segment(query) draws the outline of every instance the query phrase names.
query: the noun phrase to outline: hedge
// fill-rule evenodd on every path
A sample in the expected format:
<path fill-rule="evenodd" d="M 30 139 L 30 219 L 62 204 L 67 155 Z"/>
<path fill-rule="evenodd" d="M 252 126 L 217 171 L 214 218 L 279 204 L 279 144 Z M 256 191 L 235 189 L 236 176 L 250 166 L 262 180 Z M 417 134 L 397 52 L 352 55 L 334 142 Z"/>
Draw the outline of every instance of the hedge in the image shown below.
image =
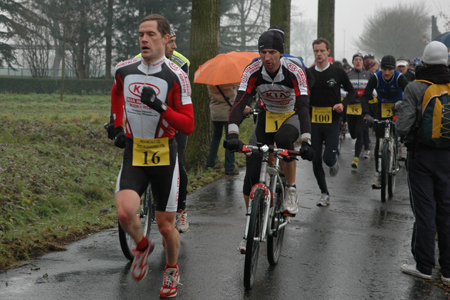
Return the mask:
<path fill-rule="evenodd" d="M 61 83 L 61 79 L 26 78 L 22 77 L 0 77 L 0 93 L 14 93 L 18 94 L 41 93 L 45 94 L 60 93 Z M 111 88 L 113 83 L 113 79 L 87 79 L 83 80 L 79 79 L 66 79 L 64 82 L 64 93 L 67 94 L 110 94 Z"/>

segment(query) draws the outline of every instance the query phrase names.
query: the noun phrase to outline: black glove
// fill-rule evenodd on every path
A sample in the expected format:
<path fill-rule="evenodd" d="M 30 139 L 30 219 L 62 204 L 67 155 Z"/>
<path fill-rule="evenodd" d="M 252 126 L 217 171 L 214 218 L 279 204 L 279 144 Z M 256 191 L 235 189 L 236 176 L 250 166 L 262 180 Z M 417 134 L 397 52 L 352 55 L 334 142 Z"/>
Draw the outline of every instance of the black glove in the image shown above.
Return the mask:
<path fill-rule="evenodd" d="M 108 126 L 106 130 L 107 130 L 108 138 L 112 140 L 114 140 L 115 135 L 114 120 L 112 116 L 110 117 L 110 121 L 107 126 Z"/>
<path fill-rule="evenodd" d="M 244 145 L 242 141 L 239 140 L 239 135 L 237 134 L 229 134 L 227 144 L 227 149 L 233 152 L 242 150 L 243 146 Z"/>
<path fill-rule="evenodd" d="M 395 103 L 392 106 L 392 111 L 394 115 L 396 115 L 401 111 L 402 101 L 399 101 Z"/>
<path fill-rule="evenodd" d="M 126 139 L 126 135 L 124 131 L 123 127 L 116 127 L 114 130 L 114 144 L 115 146 L 123 149 L 124 147 L 125 149 Z"/>
<path fill-rule="evenodd" d="M 315 155 L 314 149 L 312 147 L 307 141 L 303 141 L 301 145 L 300 154 L 301 158 L 305 160 L 311 161 L 314 159 Z"/>
<path fill-rule="evenodd" d="M 156 94 L 152 87 L 145 86 L 147 87 L 143 87 L 141 95 L 141 102 L 145 104 L 159 113 L 166 112 L 167 108 L 166 104 L 164 103 L 156 97 Z"/>
<path fill-rule="evenodd" d="M 374 123 L 374 118 L 369 114 L 365 114 L 364 118 L 364 122 L 368 124 L 370 128 L 371 127 L 372 127 Z"/>

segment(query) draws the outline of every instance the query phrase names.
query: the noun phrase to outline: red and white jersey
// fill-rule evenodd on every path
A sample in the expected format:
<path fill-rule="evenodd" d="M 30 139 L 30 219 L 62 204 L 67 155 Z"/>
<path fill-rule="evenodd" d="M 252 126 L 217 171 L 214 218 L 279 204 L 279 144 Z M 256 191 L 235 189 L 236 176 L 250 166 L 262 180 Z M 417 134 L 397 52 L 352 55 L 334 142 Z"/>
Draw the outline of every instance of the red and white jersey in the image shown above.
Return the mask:
<path fill-rule="evenodd" d="M 186 74 L 174 63 L 164 56 L 149 65 L 141 58 L 136 58 L 121 62 L 117 64 L 114 75 L 115 81 L 111 93 L 111 100 L 112 112 L 114 117 L 115 127 L 125 127 L 127 137 L 132 137 L 150 139 L 168 137 L 170 140 L 175 134 L 175 130 L 187 135 L 192 133 L 194 126 L 194 121 L 193 108 L 191 98 L 191 89 L 189 80 Z M 168 107 L 166 111 L 160 114 L 141 102 L 140 98 L 143 86 L 148 86 L 154 89 L 159 100 L 163 101 Z M 125 114 L 125 126 L 122 125 Z"/>

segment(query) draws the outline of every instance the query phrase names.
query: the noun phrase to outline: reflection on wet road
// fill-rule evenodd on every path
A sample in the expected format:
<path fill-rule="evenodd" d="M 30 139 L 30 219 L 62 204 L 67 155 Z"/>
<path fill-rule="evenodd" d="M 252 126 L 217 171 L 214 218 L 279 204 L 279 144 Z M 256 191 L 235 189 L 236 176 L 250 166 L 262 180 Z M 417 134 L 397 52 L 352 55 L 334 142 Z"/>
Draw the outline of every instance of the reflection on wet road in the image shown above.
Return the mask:
<path fill-rule="evenodd" d="M 320 196 L 310 162 L 298 161 L 297 181 L 300 205 L 299 213 L 287 227 L 281 258 L 277 266 L 270 266 L 265 256 L 265 244 L 261 248 L 260 258 L 253 290 L 246 292 L 243 286 L 243 272 L 244 258 L 236 249 L 243 235 L 245 224 L 245 215 L 242 188 L 243 171 L 237 176 L 225 178 L 187 197 L 190 231 L 182 236 L 182 245 L 179 261 L 181 280 L 178 299 L 418 299 L 447 299 L 445 291 L 429 282 L 400 273 L 400 264 L 414 261 L 409 251 L 413 220 L 409 203 L 405 169 L 400 169 L 394 198 L 385 203 L 380 203 L 380 190 L 372 190 L 370 186 L 374 173 L 374 160 L 361 160 L 357 172 L 351 169 L 354 141 L 347 138 L 344 142 L 340 159 L 341 168 L 337 177 L 327 177 L 331 198 L 331 206 L 324 208 L 315 205 Z M 129 275 L 129 264 L 122 254 L 118 242 L 117 230 L 111 229 L 91 236 L 81 241 L 69 245 L 66 252 L 52 253 L 30 262 L 23 267 L 0 274 L 0 299 L 158 299 L 164 265 L 164 254 L 159 242 L 149 260 L 150 272 L 142 282 L 134 282 Z"/>

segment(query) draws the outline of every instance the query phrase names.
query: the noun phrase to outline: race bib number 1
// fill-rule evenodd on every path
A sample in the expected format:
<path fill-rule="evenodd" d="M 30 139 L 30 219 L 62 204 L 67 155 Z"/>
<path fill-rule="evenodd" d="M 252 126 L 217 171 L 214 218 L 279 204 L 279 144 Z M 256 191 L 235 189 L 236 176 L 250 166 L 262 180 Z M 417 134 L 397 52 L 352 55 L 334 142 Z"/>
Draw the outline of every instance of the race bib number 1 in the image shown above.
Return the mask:
<path fill-rule="evenodd" d="M 381 103 L 381 117 L 384 118 L 388 118 L 392 116 L 393 116 L 393 114 L 392 107 L 394 103 Z"/>
<path fill-rule="evenodd" d="M 313 105 L 312 110 L 312 118 L 311 122 L 314 123 L 332 123 L 332 107 L 314 107 Z"/>
<path fill-rule="evenodd" d="M 166 138 L 150 139 L 143 139 L 133 138 L 133 157 L 132 166 L 142 166 L 146 167 L 157 166 L 163 166 L 170 165 L 170 155 L 169 142 L 167 136 Z"/>
<path fill-rule="evenodd" d="M 357 103 L 359 104 L 352 104 L 347 106 L 347 114 L 350 115 L 362 115 L 362 109 L 361 104 Z"/>
<path fill-rule="evenodd" d="M 285 121 L 295 113 L 295 111 L 287 113 L 272 113 L 268 111 L 266 113 L 266 125 L 265 129 L 267 133 L 277 132 L 279 128 L 284 122 Z"/>

